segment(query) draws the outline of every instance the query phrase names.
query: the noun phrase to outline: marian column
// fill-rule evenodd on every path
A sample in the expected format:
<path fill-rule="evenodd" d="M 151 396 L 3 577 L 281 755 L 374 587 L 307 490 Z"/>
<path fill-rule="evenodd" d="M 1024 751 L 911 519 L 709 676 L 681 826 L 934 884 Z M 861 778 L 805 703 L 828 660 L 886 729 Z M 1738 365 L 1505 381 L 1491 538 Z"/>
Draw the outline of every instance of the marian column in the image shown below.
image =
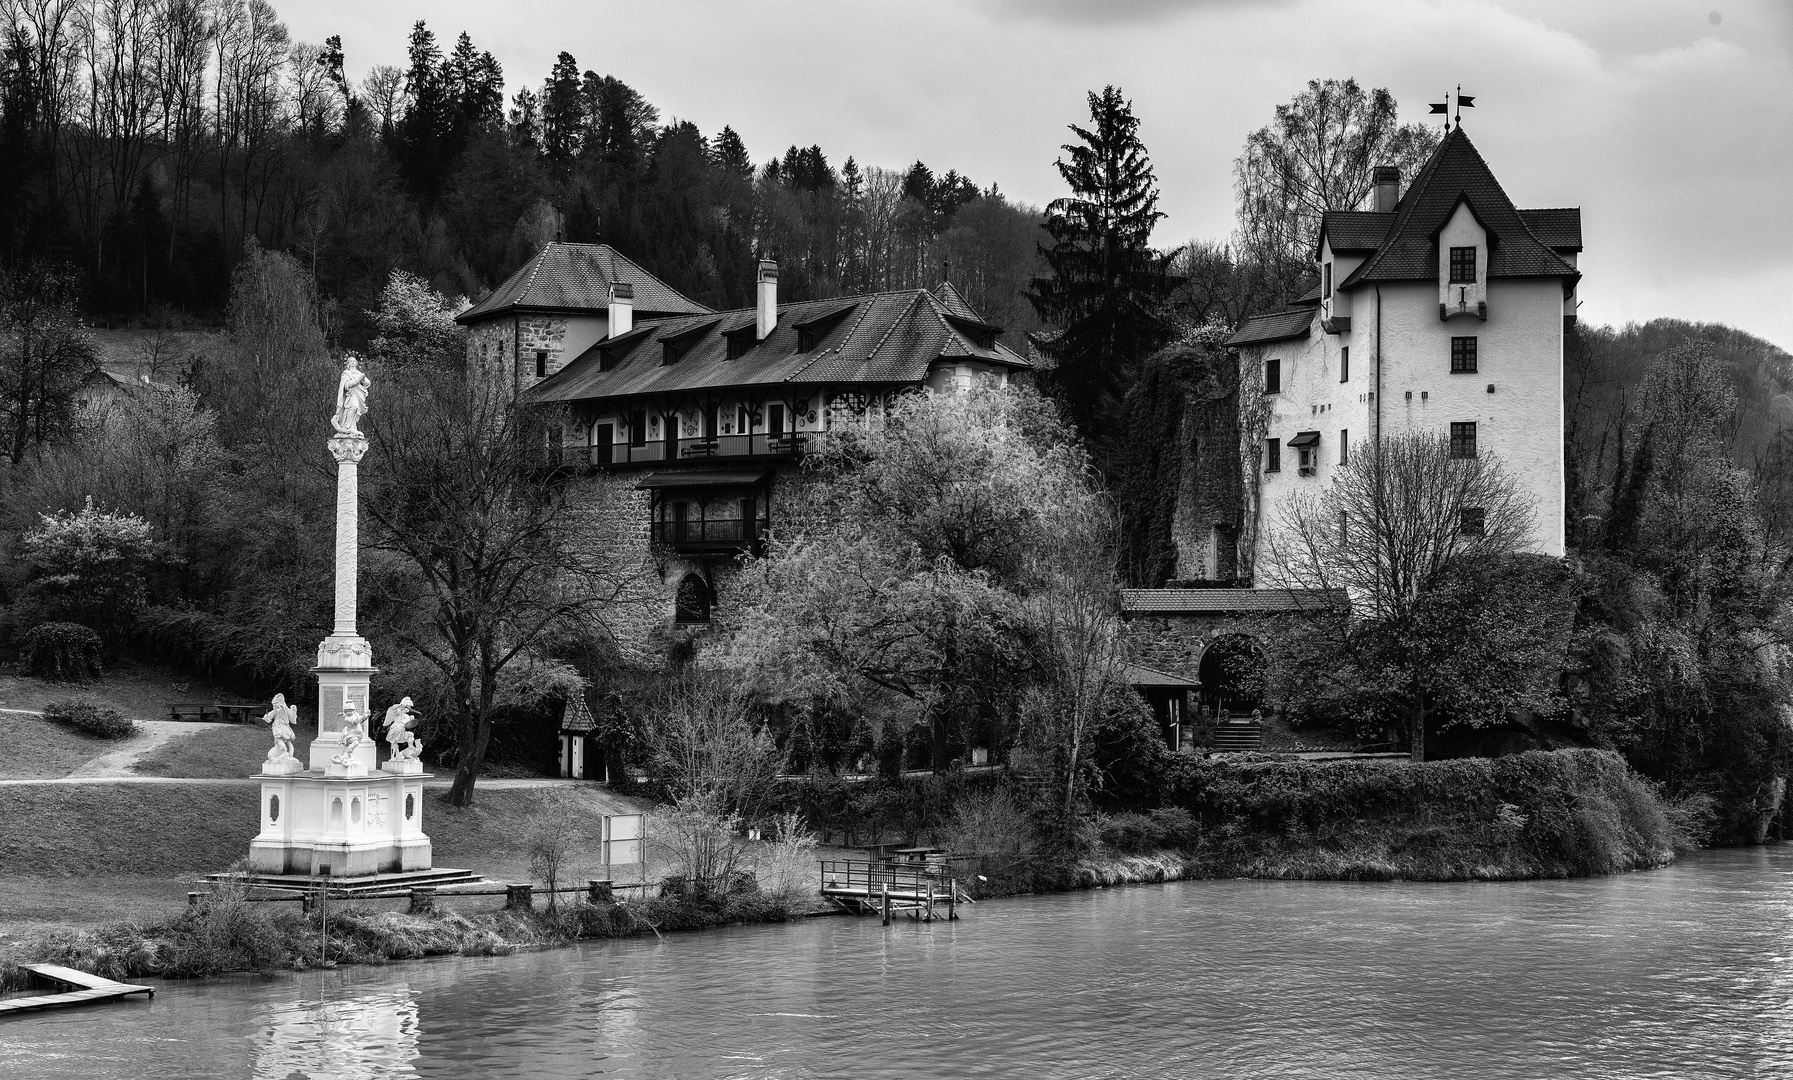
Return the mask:
<path fill-rule="evenodd" d="M 335 535 L 333 632 L 320 643 L 315 671 L 319 684 L 319 735 L 310 748 L 309 768 L 338 776 L 364 775 L 375 768 L 375 734 L 366 730 L 370 681 L 374 673 L 370 644 L 356 630 L 358 566 L 358 464 L 368 450 L 368 439 L 359 431 L 359 421 L 366 411 L 370 381 L 351 354 L 340 377 L 328 448 L 338 465 Z M 344 734 L 349 726 L 356 728 L 355 734 Z"/>
<path fill-rule="evenodd" d="M 358 425 L 367 408 L 369 380 L 350 355 L 337 387 L 328 448 L 338 465 L 335 547 L 333 630 L 318 647 L 319 733 L 309 748 L 309 768 L 302 768 L 294 753 L 296 711 L 278 696 L 266 718 L 275 741 L 261 772 L 261 829 L 250 845 L 250 872 L 265 878 L 294 879 L 326 874 L 338 879 L 431 873 L 432 848 L 422 826 L 424 776 L 408 697 L 387 710 L 383 731 L 394 752 L 384 769 L 375 770 L 378 731 L 370 731 L 369 689 L 374 670 L 370 644 L 357 633 L 358 467 L 369 446 Z"/>

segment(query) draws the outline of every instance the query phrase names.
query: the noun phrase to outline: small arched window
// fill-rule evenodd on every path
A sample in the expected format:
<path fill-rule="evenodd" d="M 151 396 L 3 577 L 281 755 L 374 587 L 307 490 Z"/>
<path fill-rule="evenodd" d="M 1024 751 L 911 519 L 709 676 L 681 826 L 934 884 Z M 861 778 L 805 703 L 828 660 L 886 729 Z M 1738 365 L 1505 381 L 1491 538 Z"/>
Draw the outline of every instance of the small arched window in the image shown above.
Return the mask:
<path fill-rule="evenodd" d="M 676 622 L 681 623 L 709 623 L 711 616 L 712 597 L 709 586 L 699 574 L 692 572 L 683 578 L 678 587 L 676 597 Z"/>

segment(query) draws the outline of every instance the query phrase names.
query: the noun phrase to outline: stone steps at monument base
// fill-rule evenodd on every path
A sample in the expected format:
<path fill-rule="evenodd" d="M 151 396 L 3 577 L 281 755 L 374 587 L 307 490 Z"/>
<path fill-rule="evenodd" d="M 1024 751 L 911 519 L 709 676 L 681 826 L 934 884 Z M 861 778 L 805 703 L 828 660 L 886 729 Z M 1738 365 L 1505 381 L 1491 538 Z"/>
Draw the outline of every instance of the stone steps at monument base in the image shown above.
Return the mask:
<path fill-rule="evenodd" d="M 356 877 L 315 877 L 300 875 L 215 873 L 205 876 L 208 882 L 231 882 L 256 887 L 282 889 L 297 891 L 314 890 L 327 884 L 333 894 L 355 894 L 400 890 L 418 887 L 442 888 L 480 883 L 487 880 L 471 870 L 447 868 L 435 868 L 428 870 L 367 875 Z"/>

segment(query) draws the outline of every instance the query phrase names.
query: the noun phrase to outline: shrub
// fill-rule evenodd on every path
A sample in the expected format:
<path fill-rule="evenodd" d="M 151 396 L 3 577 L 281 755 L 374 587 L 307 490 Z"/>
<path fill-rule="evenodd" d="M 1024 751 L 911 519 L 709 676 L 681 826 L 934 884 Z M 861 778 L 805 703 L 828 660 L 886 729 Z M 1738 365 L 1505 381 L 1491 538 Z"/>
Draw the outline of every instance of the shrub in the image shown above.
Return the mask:
<path fill-rule="evenodd" d="M 101 671 L 101 639 L 92 629 L 76 623 L 62 622 L 48 622 L 35 625 L 22 635 L 20 656 L 25 674 L 60 682 L 89 682 L 98 677 Z"/>
<path fill-rule="evenodd" d="M 289 912 L 282 916 L 267 911 L 268 905 L 251 902 L 243 885 L 227 882 L 214 884 L 209 894 L 166 928 L 170 947 L 160 973 L 169 978 L 200 977 L 234 970 L 269 971 L 290 965 L 293 956 L 287 944 L 297 936 L 292 925 L 300 920 Z"/>
<path fill-rule="evenodd" d="M 793 813 L 780 814 L 775 820 L 772 840 L 758 869 L 765 872 L 770 895 L 789 905 L 799 896 L 807 892 L 811 874 L 816 864 L 815 850 L 818 845 L 818 836 L 807 829 L 801 814 Z"/>
<path fill-rule="evenodd" d="M 72 728 L 90 736 L 106 739 L 121 739 L 134 734 L 135 724 L 115 709 L 98 705 L 85 699 L 68 699 L 49 703 L 44 710 L 44 719 Z"/>
<path fill-rule="evenodd" d="M 1656 791 L 1612 752 L 1578 749 L 1420 763 L 1287 761 L 1251 755 L 1179 763 L 1165 799 L 1189 812 L 1193 827 L 1187 831 L 1205 874 L 1365 879 L 1395 877 L 1425 880 L 1598 874 L 1661 864 L 1697 826 L 1697 805 L 1678 813 L 1665 806 Z"/>
<path fill-rule="evenodd" d="M 1148 814 L 1124 813 L 1101 818 L 1099 825 L 1099 839 L 1103 846 L 1116 854 L 1131 855 L 1149 854 L 1167 849 L 1190 849 L 1199 841 L 1199 827 L 1193 816 L 1182 808 L 1173 807 L 1152 811 Z"/>

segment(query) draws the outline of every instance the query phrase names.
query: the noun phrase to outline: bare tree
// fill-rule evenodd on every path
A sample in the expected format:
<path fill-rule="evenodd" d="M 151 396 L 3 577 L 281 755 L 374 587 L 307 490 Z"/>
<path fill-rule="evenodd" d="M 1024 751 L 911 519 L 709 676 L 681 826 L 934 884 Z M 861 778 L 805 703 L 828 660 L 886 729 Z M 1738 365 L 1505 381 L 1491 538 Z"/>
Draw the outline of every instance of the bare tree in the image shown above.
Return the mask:
<path fill-rule="evenodd" d="M 504 390 L 434 370 L 396 372 L 382 395 L 385 407 L 370 414 L 370 437 L 378 465 L 367 472 L 381 485 L 364 500 L 365 513 L 379 526 L 373 546 L 406 559 L 422 576 L 422 593 L 404 600 L 421 608 L 419 619 L 396 632 L 402 643 L 435 665 L 452 689 L 458 767 L 449 798 L 454 805 L 470 805 L 502 697 L 501 679 L 513 664 L 528 664 L 542 645 L 556 635 L 611 634 L 610 621 L 620 605 L 646 602 L 643 583 L 633 566 L 621 566 L 577 541 L 566 490 L 546 475 L 544 449 L 549 415 L 515 409 Z"/>
<path fill-rule="evenodd" d="M 1386 164 L 1399 166 L 1409 178 L 1437 144 L 1439 134 L 1424 124 L 1399 124 L 1394 97 L 1382 87 L 1366 92 L 1354 80 L 1313 80 L 1290 103 L 1277 106 L 1275 122 L 1252 133 L 1235 165 L 1238 227 L 1242 251 L 1267 264 L 1284 283 L 1285 294 L 1310 270 L 1323 212 L 1359 209 L 1373 188 L 1372 168 Z"/>
<path fill-rule="evenodd" d="M 1312 609 L 1262 635 L 1282 689 L 1309 700 L 1356 697 L 1405 709 L 1414 760 L 1423 760 L 1427 710 L 1440 706 L 1460 723 L 1492 723 L 1513 707 L 1547 707 L 1549 656 L 1560 647 L 1568 616 L 1549 589 L 1517 581 L 1542 572 L 1515 560 L 1533 524 L 1532 504 L 1498 460 L 1490 455 L 1465 456 L 1444 437 L 1411 434 L 1383 438 L 1337 469 L 1324 493 L 1294 498 L 1281 508 L 1268 533 L 1268 560 L 1258 568 L 1267 582 L 1313 600 Z"/>
<path fill-rule="evenodd" d="M 76 288 L 72 272 L 30 263 L 10 271 L 0 271 L 0 424 L 4 424 L 5 449 L 15 467 L 26 460 L 27 451 L 72 431 L 76 423 L 75 394 L 83 382 L 98 372 L 98 361 L 92 342 L 75 313 Z"/>
<path fill-rule="evenodd" d="M 675 802 L 709 794 L 718 797 L 724 807 L 754 816 L 786 760 L 763 722 L 753 717 L 747 682 L 719 674 L 688 671 L 673 676 L 635 697 L 628 709 L 635 735 L 646 754 L 646 768 Z"/>

